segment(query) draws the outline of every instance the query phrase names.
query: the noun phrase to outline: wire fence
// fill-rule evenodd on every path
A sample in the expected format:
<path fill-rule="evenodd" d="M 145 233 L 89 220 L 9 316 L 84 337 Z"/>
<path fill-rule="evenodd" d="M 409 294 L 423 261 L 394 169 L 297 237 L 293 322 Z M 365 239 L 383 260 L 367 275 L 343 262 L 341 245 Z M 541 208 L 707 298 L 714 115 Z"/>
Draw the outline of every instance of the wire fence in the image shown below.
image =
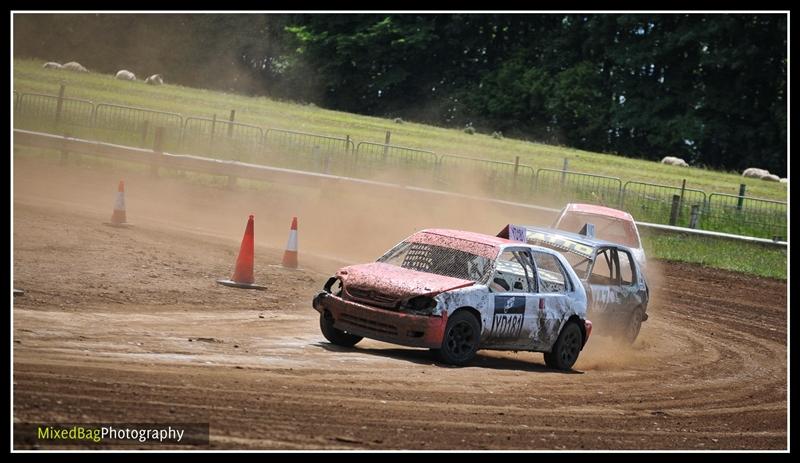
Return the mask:
<path fill-rule="evenodd" d="M 95 139 L 114 143 L 145 147 L 152 146 L 155 136 L 155 128 L 164 127 L 163 148 L 168 151 L 176 149 L 179 145 L 183 122 L 183 116 L 179 114 L 148 109 L 114 104 L 100 103 L 95 106 L 93 133 Z"/>
<path fill-rule="evenodd" d="M 187 117 L 180 133 L 180 151 L 203 154 L 241 161 L 252 162 L 258 162 L 264 133 L 262 127 L 213 118 Z"/>
<path fill-rule="evenodd" d="M 76 135 L 84 135 L 93 125 L 94 103 L 88 100 L 33 93 L 20 93 L 15 96 L 14 116 L 15 123 L 34 130 L 61 133 L 69 132 Z"/>
<path fill-rule="evenodd" d="M 446 154 L 441 156 L 435 174 L 437 186 L 454 191 L 465 193 L 488 192 L 496 196 L 520 199 L 531 199 L 535 182 L 535 171 L 533 167 L 519 163 L 518 159 L 514 162 L 497 161 Z"/>
<path fill-rule="evenodd" d="M 343 137 L 337 137 L 282 129 L 268 128 L 264 133 L 262 148 L 266 161 L 271 165 L 296 169 L 308 170 L 317 172 L 343 174 L 347 172 L 352 163 L 351 156 L 355 148 L 349 136 Z"/>
<path fill-rule="evenodd" d="M 555 205 L 578 201 L 587 202 L 613 207 L 619 205 L 622 191 L 622 183 L 619 178 L 562 170 L 539 168 L 536 174 L 536 196 L 544 202 Z"/>
<path fill-rule="evenodd" d="M 748 236 L 759 237 L 784 241 L 787 237 L 787 203 L 778 201 L 718 193 L 710 193 L 703 215 L 702 229 L 717 231 L 722 228 L 727 232 Z"/>
<path fill-rule="evenodd" d="M 641 182 L 629 181 L 623 187 L 620 208 L 627 211 L 639 220 L 647 222 L 656 222 L 665 217 L 670 217 L 673 198 L 676 194 L 681 198 L 678 203 L 677 220 L 673 225 L 687 227 L 691 225 L 691 206 L 705 207 L 706 201 L 706 195 L 704 191 L 700 190 Z"/>
<path fill-rule="evenodd" d="M 381 179 L 382 174 L 397 182 L 470 194 L 507 198 L 556 207 L 572 202 L 587 202 L 628 210 L 638 221 L 676 225 L 771 239 L 787 237 L 787 220 L 788 206 L 786 202 L 718 193 L 707 194 L 697 189 L 635 181 L 622 182 L 620 178 L 566 170 L 538 168 L 519 163 L 519 157 L 513 162 L 473 158 L 390 144 L 388 132 L 385 144 L 363 141 L 356 144 L 349 136 L 339 137 L 245 124 L 231 120 L 183 115 L 164 111 L 64 97 L 64 86 L 57 95 L 13 92 L 14 127 L 140 147 L 153 147 L 157 127 L 162 129 L 161 147 L 164 151 L 197 154 L 280 167 L 349 176 Z M 692 218 L 692 205 L 698 215 Z"/>

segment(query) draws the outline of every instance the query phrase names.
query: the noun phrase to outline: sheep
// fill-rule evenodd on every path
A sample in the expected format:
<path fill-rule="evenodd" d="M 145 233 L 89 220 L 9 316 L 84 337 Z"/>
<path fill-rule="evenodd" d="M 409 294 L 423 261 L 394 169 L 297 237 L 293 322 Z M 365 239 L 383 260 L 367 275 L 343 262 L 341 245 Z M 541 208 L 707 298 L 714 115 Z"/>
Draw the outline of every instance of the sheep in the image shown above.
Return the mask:
<path fill-rule="evenodd" d="M 76 62 L 69 62 L 64 64 L 62 68 L 68 70 L 78 72 L 88 72 L 88 70 L 80 64 Z"/>
<path fill-rule="evenodd" d="M 146 78 L 145 82 L 146 84 L 155 85 L 161 85 L 163 84 L 163 80 L 160 74 L 155 74 Z"/>
<path fill-rule="evenodd" d="M 751 167 L 744 170 L 742 174 L 743 177 L 749 177 L 761 179 L 771 174 L 768 171 L 764 169 L 755 168 Z"/>
<path fill-rule="evenodd" d="M 772 181 L 776 182 L 780 182 L 780 177 L 776 175 L 772 174 L 765 175 L 767 176 L 762 177 L 762 180 Z"/>
<path fill-rule="evenodd" d="M 62 69 L 63 67 L 60 63 L 54 62 L 46 62 L 42 67 L 45 69 Z"/>
<path fill-rule="evenodd" d="M 664 164 L 679 166 L 684 167 L 689 167 L 689 164 L 684 161 L 683 159 L 676 157 L 671 156 L 667 156 L 662 159 L 660 163 Z"/>
<path fill-rule="evenodd" d="M 120 80 L 124 80 L 135 81 L 136 79 L 135 74 L 129 71 L 125 70 L 121 70 L 116 73 L 115 78 Z"/>

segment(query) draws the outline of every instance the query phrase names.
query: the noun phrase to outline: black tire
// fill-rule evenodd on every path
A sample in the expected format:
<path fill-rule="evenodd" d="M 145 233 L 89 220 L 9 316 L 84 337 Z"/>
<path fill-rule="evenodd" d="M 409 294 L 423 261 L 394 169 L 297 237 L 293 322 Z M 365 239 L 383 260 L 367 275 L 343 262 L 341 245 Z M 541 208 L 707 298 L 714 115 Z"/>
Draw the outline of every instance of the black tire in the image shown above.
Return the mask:
<path fill-rule="evenodd" d="M 350 334 L 338 329 L 333 326 L 333 319 L 329 312 L 326 312 L 320 316 L 320 328 L 325 338 L 333 344 L 345 347 L 352 347 L 363 339 L 363 337 Z"/>
<path fill-rule="evenodd" d="M 631 314 L 629 319 L 628 324 L 623 331 L 623 337 L 628 344 L 633 344 L 639 335 L 644 316 L 644 312 L 641 307 L 637 307 Z"/>
<path fill-rule="evenodd" d="M 570 370 L 577 360 L 583 344 L 582 333 L 580 327 L 574 322 L 568 322 L 564 327 L 555 343 L 551 352 L 543 354 L 546 365 L 550 368 L 561 370 Z"/>
<path fill-rule="evenodd" d="M 477 352 L 480 339 L 480 325 L 476 317 L 471 313 L 463 310 L 456 313 L 448 320 L 443 337 L 441 349 L 433 350 L 443 362 L 455 365 L 465 365 L 473 359 Z"/>

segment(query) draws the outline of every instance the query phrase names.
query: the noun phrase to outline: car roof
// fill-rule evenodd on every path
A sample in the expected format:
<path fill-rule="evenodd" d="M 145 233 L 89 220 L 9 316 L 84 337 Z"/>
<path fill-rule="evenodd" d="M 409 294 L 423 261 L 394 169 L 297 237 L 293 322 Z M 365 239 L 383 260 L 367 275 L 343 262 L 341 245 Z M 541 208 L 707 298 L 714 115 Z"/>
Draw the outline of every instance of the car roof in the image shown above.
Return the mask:
<path fill-rule="evenodd" d="M 461 230 L 434 228 L 436 229 L 424 229 L 417 233 L 425 233 L 439 235 L 477 243 L 494 247 L 498 249 L 507 244 L 521 244 L 517 242 L 491 235 Z"/>
<path fill-rule="evenodd" d="M 565 211 L 571 211 L 597 215 L 608 216 L 628 221 L 633 221 L 632 215 L 624 211 L 608 207 L 598 205 L 578 203 L 570 203 L 565 206 Z"/>

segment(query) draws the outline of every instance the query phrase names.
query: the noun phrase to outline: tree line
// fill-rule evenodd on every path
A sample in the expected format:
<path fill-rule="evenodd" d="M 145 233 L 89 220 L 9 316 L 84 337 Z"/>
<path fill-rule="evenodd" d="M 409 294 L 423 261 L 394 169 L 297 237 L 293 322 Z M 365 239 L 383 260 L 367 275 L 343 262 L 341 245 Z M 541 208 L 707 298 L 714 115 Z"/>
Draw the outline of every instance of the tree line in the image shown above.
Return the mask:
<path fill-rule="evenodd" d="M 785 14 L 551 14 L 18 14 L 14 16 L 14 56 L 66 61 L 75 60 L 94 71 L 111 73 L 124 68 L 142 75 L 160 72 L 168 82 L 315 104 L 332 109 L 453 127 L 473 126 L 480 132 L 501 132 L 506 136 L 652 160 L 675 154 L 696 165 L 735 170 L 756 166 L 785 177 L 787 168 L 787 22 Z"/>

